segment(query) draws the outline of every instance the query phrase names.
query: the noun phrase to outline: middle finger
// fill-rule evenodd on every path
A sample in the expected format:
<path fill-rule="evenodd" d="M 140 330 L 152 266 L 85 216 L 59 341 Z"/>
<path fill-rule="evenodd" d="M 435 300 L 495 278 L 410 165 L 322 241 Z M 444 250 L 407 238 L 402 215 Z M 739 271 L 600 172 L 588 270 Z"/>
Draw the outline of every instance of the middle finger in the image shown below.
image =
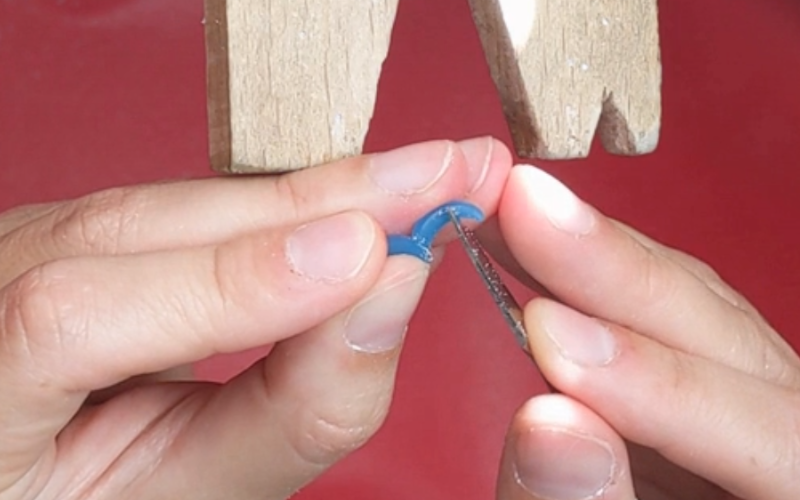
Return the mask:
<path fill-rule="evenodd" d="M 773 499 L 798 498 L 796 449 L 797 393 L 722 365 L 672 349 L 620 326 L 585 316 L 567 307 L 545 299 L 537 299 L 528 304 L 525 310 L 525 323 L 530 334 L 530 346 L 542 371 L 557 388 L 585 404 L 602 417 L 623 437 L 641 445 L 654 449 L 671 462 L 696 474 L 743 498 Z"/>

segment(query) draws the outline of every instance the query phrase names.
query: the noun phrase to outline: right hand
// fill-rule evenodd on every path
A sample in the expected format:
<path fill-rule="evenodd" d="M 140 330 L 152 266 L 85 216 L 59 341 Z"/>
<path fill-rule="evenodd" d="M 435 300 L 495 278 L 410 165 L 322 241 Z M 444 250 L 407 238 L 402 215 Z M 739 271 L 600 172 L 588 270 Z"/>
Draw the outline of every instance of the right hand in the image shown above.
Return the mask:
<path fill-rule="evenodd" d="M 499 231 L 491 234 L 491 223 L 481 228 L 488 248 L 523 280 L 543 286 L 559 299 L 537 298 L 525 305 L 525 324 L 530 348 L 543 374 L 562 394 L 537 396 L 521 408 L 510 428 L 498 488 L 498 500 L 633 500 L 635 493 L 640 500 L 786 500 L 800 497 L 800 357 L 747 300 L 701 260 L 661 244 L 608 217 L 580 199 L 550 175 L 527 165 L 513 168 L 498 211 Z"/>

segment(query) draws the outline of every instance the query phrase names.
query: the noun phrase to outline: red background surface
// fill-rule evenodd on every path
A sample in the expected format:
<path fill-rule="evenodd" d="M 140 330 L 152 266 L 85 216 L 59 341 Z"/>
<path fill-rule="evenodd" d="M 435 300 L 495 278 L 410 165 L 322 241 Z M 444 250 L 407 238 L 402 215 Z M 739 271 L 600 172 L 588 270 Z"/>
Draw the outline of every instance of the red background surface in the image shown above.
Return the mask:
<path fill-rule="evenodd" d="M 655 155 L 633 159 L 611 157 L 599 150 L 583 162 L 539 163 L 565 180 L 584 198 L 657 238 L 704 258 L 744 292 L 795 346 L 800 346 L 800 265 L 798 219 L 800 212 L 800 95 L 800 3 L 793 0 L 661 0 L 661 22 L 664 75 L 664 121 L 660 148 Z M 0 3 L 0 208 L 79 195 L 104 187 L 162 179 L 207 176 L 204 58 L 201 0 L 5 0 Z M 400 372 L 394 407 L 387 423 L 376 439 L 303 493 L 300 498 L 452 498 L 491 499 L 504 430 L 516 406 L 543 388 L 537 375 L 514 344 L 473 273 L 459 252 L 452 252 L 429 289 L 412 327 Z M 489 133 L 508 141 L 508 135 L 465 0 L 402 0 L 368 145 L 373 151 L 428 138 L 460 138 Z M 243 355 L 200 365 L 201 375 L 218 379 L 228 377 L 253 355 Z"/>

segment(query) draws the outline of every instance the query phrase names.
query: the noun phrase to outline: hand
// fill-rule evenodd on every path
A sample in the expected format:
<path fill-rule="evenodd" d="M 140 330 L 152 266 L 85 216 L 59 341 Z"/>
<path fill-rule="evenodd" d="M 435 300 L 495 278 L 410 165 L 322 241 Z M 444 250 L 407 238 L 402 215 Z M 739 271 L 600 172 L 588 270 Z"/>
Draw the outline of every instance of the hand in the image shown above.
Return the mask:
<path fill-rule="evenodd" d="M 412 257 L 386 257 L 385 231 L 406 232 L 417 218 L 445 201 L 464 197 L 493 214 L 511 165 L 510 153 L 500 143 L 487 138 L 460 143 L 431 142 L 275 177 L 215 179 L 116 189 L 68 202 L 21 208 L 0 216 L 0 443 L 0 499 L 189 499 L 284 499 L 371 436 L 383 420 L 389 404 L 400 343 L 428 276 L 428 268 Z M 171 381 L 186 373 L 180 367 L 216 354 L 275 344 L 269 356 L 225 385 Z"/>
<path fill-rule="evenodd" d="M 563 303 L 540 297 L 528 303 L 524 311 L 530 346 L 544 375 L 563 395 L 536 396 L 518 412 L 510 429 L 499 480 L 498 499 L 576 500 L 580 499 L 633 500 L 635 490 L 639 500 L 709 500 L 739 498 L 747 500 L 783 500 L 800 497 L 800 358 L 744 298 L 728 286 L 706 265 L 685 254 L 659 244 L 588 206 L 549 175 L 532 167 L 519 166 L 512 171 L 498 211 L 498 225 L 481 227 L 483 239 L 498 259 L 534 285 L 541 284 Z"/>

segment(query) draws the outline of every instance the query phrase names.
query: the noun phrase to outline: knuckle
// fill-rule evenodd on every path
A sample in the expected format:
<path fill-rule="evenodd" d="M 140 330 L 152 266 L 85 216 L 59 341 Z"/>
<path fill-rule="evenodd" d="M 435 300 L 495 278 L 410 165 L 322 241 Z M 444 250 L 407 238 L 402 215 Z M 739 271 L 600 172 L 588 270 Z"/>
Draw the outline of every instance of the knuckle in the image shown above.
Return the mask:
<path fill-rule="evenodd" d="M 285 214 L 284 220 L 302 220 L 304 213 L 303 206 L 307 204 L 312 195 L 309 191 L 304 183 L 298 181 L 298 176 L 288 174 L 286 175 L 278 176 L 271 184 L 273 192 L 270 199 L 278 200 L 280 207 L 280 213 Z"/>
<path fill-rule="evenodd" d="M 33 219 L 37 218 L 51 209 L 57 204 L 51 203 L 44 203 L 42 204 L 32 204 L 13 207 L 0 213 L 0 235 L 4 235 Z"/>
<path fill-rule="evenodd" d="M 187 331 L 193 335 L 193 340 L 199 345 L 209 346 L 213 349 L 225 349 L 217 345 L 219 341 L 215 335 L 208 333 L 227 330 L 231 323 L 259 324 L 264 315 L 262 311 L 263 303 L 258 303 L 260 279 L 246 269 L 246 263 L 241 261 L 241 256 L 227 248 L 230 244 L 213 247 L 210 253 L 210 261 L 204 275 L 201 286 L 189 285 L 184 291 L 166 299 L 166 304 L 174 318 L 179 319 L 181 324 L 192 325 Z"/>
<path fill-rule="evenodd" d="M 289 422 L 288 427 L 292 434 L 291 445 L 298 456 L 306 462 L 314 465 L 327 466 L 365 444 L 369 438 L 375 434 L 385 419 L 388 409 L 388 397 L 377 398 L 373 396 L 371 402 L 363 401 L 335 407 L 302 410 L 299 419 L 300 425 L 296 425 L 297 421 Z"/>
<path fill-rule="evenodd" d="M 264 249 L 257 237 L 248 237 L 215 247 L 212 252 L 209 273 L 210 286 L 202 291 L 197 290 L 193 312 L 206 311 L 211 307 L 220 311 L 220 315 L 211 315 L 224 318 L 242 318 L 249 322 L 259 322 L 264 315 L 264 307 L 280 300 L 274 295 L 270 285 L 271 281 L 264 280 L 261 276 L 270 276 L 269 270 L 265 268 Z"/>
<path fill-rule="evenodd" d="M 75 302 L 76 294 L 72 292 L 67 269 L 59 260 L 33 268 L 23 275 L 7 288 L 3 298 L 0 314 L 2 320 L 4 348 L 11 351 L 11 359 L 18 359 L 32 366 L 45 367 L 49 365 L 47 359 L 55 359 L 76 343 L 80 343 L 85 336 L 79 333 L 86 330 L 79 325 L 84 324 L 78 313 L 80 309 Z"/>
<path fill-rule="evenodd" d="M 6 297 L 4 311 L 6 320 L 11 322 L 11 325 L 6 325 L 6 332 L 26 340 L 29 346 L 31 342 L 39 340 L 46 335 L 48 331 L 52 329 L 57 320 L 51 288 L 48 284 L 49 278 L 46 270 L 48 266 L 39 266 L 24 274 L 14 284 Z"/>
<path fill-rule="evenodd" d="M 717 271 L 712 266 L 705 262 L 687 254 L 683 254 L 687 256 L 687 262 L 686 266 L 690 268 L 695 275 L 702 280 L 708 283 L 714 283 L 722 281 L 721 277 Z"/>
<path fill-rule="evenodd" d="M 657 309 L 671 302 L 676 295 L 680 293 L 678 280 L 675 279 L 675 275 L 666 271 L 663 259 L 655 253 L 648 250 L 643 253 L 639 276 L 639 285 L 636 290 L 637 295 L 641 298 L 641 302 Z"/>
<path fill-rule="evenodd" d="M 61 213 L 52 227 L 52 238 L 57 244 L 76 250 L 80 253 L 87 252 L 92 254 L 117 253 L 124 240 L 135 238 L 138 227 L 139 213 L 145 201 L 136 189 L 123 187 L 98 192 L 64 205 L 61 209 Z"/>
<path fill-rule="evenodd" d="M 211 274 L 213 278 L 213 289 L 216 293 L 218 301 L 227 316 L 233 307 L 240 302 L 237 297 L 243 294 L 238 292 L 238 287 L 235 279 L 232 279 L 232 275 L 227 256 L 221 247 L 216 247 L 213 252 Z"/>
<path fill-rule="evenodd" d="M 713 267 L 704 261 L 692 255 L 680 250 L 673 248 L 665 248 L 665 256 L 669 258 L 702 281 L 707 282 L 712 282 L 721 281 L 721 277 Z"/>
<path fill-rule="evenodd" d="M 288 305 L 286 289 L 278 284 L 270 262 L 275 252 L 268 235 L 256 234 L 243 237 L 204 249 L 202 258 L 194 262 L 192 268 L 197 272 L 183 273 L 181 290 L 161 298 L 162 306 L 169 310 L 172 318 L 181 320 L 181 324 L 190 325 L 187 330 L 199 344 L 216 349 L 226 349 L 218 344 L 223 341 L 211 332 L 226 331 L 232 325 L 252 325 L 244 329 L 262 330 L 266 321 L 270 325 L 275 322 L 273 311 Z"/>
<path fill-rule="evenodd" d="M 668 376 L 664 380 L 666 390 L 662 392 L 670 395 L 678 406 L 682 408 L 688 408 L 694 406 L 690 404 L 692 400 L 696 398 L 696 392 L 698 387 L 692 373 L 692 368 L 687 360 L 677 352 L 669 350 L 667 358 L 668 372 Z"/>
<path fill-rule="evenodd" d="M 792 350 L 787 351 L 783 349 L 781 345 L 773 341 L 774 337 L 780 338 L 777 334 L 773 337 L 768 330 L 764 330 L 760 324 L 755 321 L 745 313 L 740 313 L 739 329 L 736 343 L 740 347 L 739 354 L 746 361 L 743 367 L 745 372 L 770 381 L 778 385 L 796 389 L 800 383 L 800 372 L 798 368 L 796 356 Z"/>

